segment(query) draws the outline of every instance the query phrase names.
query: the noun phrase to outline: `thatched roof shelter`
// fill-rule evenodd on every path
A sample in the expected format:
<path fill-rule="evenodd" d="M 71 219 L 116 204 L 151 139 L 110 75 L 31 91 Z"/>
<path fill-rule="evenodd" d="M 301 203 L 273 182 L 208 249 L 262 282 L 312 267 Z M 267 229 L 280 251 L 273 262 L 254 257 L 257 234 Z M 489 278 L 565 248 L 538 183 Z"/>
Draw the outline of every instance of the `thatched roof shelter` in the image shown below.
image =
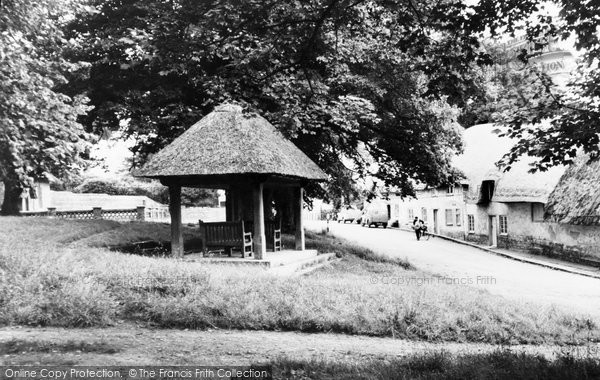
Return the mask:
<path fill-rule="evenodd" d="M 580 225 L 600 225 L 600 161 L 593 161 L 589 162 L 589 156 L 582 155 L 565 171 L 558 184 L 551 193 L 546 209 L 546 213 L 552 221 Z"/>
<path fill-rule="evenodd" d="M 255 114 L 242 112 L 240 105 L 222 104 L 153 156 L 144 167 L 133 174 L 139 177 L 157 178 L 169 188 L 172 237 L 171 245 L 173 254 L 179 256 L 183 255 L 183 244 L 181 230 L 181 187 L 221 188 L 227 191 L 226 210 L 227 222 L 236 224 L 253 221 L 253 246 L 256 259 L 263 259 L 266 251 L 265 230 L 265 212 L 270 212 L 274 196 L 277 192 L 289 195 L 283 197 L 291 207 L 280 207 L 280 211 L 291 209 L 287 215 L 293 217 L 296 234 L 296 250 L 304 250 L 304 233 L 302 221 L 303 188 L 308 181 L 327 181 L 327 175 L 299 149 L 264 118 Z M 234 231 L 227 224 L 223 230 Z M 234 238 L 227 236 L 228 242 Z"/>
<path fill-rule="evenodd" d="M 183 177 L 241 175 L 255 174 L 322 181 L 327 180 L 327 175 L 308 157 L 264 118 L 255 114 L 244 114 L 240 106 L 229 104 L 223 104 L 196 123 L 161 151 L 154 155 L 142 169 L 135 173 L 136 176 L 166 179 L 170 177 Z"/>
<path fill-rule="evenodd" d="M 469 183 L 469 199 L 476 200 L 479 196 L 479 187 L 483 181 L 490 180 L 495 182 L 495 188 L 492 202 L 533 202 L 546 203 L 550 194 L 558 182 L 565 169 L 563 166 L 554 167 L 547 171 L 531 173 L 529 171 L 532 158 L 524 157 L 512 166 L 510 171 L 504 172 L 496 167 L 495 163 L 503 157 L 515 143 L 511 138 L 499 136 L 500 128 L 493 124 L 482 124 L 465 129 L 464 134 L 465 151 L 454 160 L 456 167 L 463 171 Z"/>

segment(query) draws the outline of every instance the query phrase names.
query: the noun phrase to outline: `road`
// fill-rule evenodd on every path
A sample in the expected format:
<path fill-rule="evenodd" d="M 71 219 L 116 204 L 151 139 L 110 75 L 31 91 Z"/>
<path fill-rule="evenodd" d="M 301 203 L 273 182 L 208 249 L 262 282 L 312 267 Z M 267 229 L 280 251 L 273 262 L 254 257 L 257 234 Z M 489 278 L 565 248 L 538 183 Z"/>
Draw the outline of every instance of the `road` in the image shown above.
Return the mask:
<path fill-rule="evenodd" d="M 396 229 L 368 228 L 353 224 L 330 223 L 330 231 L 333 235 L 344 238 L 382 254 L 406 259 L 419 269 L 447 277 L 452 281 L 468 281 L 475 286 L 484 288 L 493 293 L 517 300 L 530 301 L 547 304 L 554 304 L 570 311 L 581 312 L 593 316 L 595 320 L 600 321 L 600 280 L 575 274 L 555 270 L 517 261 L 499 256 L 471 247 L 434 237 L 427 241 L 417 241 L 413 233 Z M 312 221 L 307 228 L 315 229 L 322 227 Z"/>

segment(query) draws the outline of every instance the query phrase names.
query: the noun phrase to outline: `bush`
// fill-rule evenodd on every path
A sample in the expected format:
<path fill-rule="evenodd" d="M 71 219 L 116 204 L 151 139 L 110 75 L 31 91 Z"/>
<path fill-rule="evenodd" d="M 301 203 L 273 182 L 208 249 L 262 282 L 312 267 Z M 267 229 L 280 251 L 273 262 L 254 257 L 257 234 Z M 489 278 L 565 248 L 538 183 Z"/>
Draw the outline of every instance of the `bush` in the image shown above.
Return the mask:
<path fill-rule="evenodd" d="M 74 192 L 81 193 L 99 193 L 113 195 L 141 195 L 146 196 L 155 201 L 163 204 L 167 204 L 169 199 L 168 188 L 156 182 L 145 182 L 134 180 L 116 180 L 88 179 L 73 189 Z M 182 188 L 182 205 L 186 206 L 209 207 L 217 206 L 218 202 L 218 198 L 216 190 L 210 189 Z"/>
<path fill-rule="evenodd" d="M 501 349 L 487 353 L 454 355 L 446 351 L 436 351 L 414 354 L 389 360 L 372 360 L 360 365 L 353 363 L 314 359 L 310 360 L 300 360 L 289 358 L 278 358 L 269 363 L 275 370 L 274 377 L 289 379 L 328 379 L 332 380 L 353 379 L 435 379 L 439 380 L 448 379 L 594 379 L 600 378 L 600 361 L 592 357 L 573 358 L 567 355 L 560 355 L 552 361 L 540 355 L 513 352 Z"/>

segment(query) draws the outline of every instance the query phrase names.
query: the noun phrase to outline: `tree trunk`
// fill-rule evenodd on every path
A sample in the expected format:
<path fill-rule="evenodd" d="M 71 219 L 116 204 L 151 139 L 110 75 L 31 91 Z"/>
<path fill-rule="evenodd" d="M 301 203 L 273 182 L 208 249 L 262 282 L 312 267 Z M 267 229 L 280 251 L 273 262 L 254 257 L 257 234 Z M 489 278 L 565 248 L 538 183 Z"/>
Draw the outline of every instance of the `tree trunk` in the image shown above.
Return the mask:
<path fill-rule="evenodd" d="M 4 198 L 0 212 L 1 215 L 18 215 L 20 210 L 20 206 L 21 200 L 20 196 L 23 190 L 17 185 L 13 183 L 8 181 L 4 181 Z"/>

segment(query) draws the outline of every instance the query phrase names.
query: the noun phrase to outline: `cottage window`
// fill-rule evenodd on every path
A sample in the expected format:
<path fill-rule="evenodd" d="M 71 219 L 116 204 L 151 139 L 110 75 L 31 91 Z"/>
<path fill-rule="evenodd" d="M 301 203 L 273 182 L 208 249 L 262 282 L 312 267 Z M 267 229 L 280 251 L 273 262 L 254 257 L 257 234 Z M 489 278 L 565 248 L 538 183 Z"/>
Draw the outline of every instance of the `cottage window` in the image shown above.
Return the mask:
<path fill-rule="evenodd" d="M 451 226 L 454 225 L 454 213 L 452 209 L 446 209 L 445 212 L 446 224 L 447 226 Z"/>
<path fill-rule="evenodd" d="M 414 211 L 412 208 L 408 210 L 409 219 L 412 223 L 412 221 L 414 218 Z"/>
<path fill-rule="evenodd" d="M 448 186 L 447 190 L 447 194 L 453 194 L 455 189 L 454 186 L 455 185 L 452 185 Z"/>
<path fill-rule="evenodd" d="M 468 216 L 468 232 L 473 233 L 475 232 L 475 222 L 474 215 L 470 214 Z"/>
<path fill-rule="evenodd" d="M 499 218 L 499 233 L 502 234 L 508 234 L 507 216 L 505 215 L 500 215 Z"/>
<path fill-rule="evenodd" d="M 494 193 L 494 189 L 495 185 L 493 180 L 486 180 L 482 182 L 481 189 L 481 193 L 480 202 L 483 203 L 489 203 L 492 199 Z"/>
<path fill-rule="evenodd" d="M 542 203 L 532 203 L 531 205 L 532 221 L 535 222 L 542 222 L 544 219 L 544 204 Z"/>
<path fill-rule="evenodd" d="M 456 209 L 456 226 L 461 226 L 462 224 L 462 216 L 461 211 L 460 209 Z"/>
<path fill-rule="evenodd" d="M 426 208 L 422 208 L 422 218 L 421 218 L 426 224 L 427 220 L 427 210 Z"/>

